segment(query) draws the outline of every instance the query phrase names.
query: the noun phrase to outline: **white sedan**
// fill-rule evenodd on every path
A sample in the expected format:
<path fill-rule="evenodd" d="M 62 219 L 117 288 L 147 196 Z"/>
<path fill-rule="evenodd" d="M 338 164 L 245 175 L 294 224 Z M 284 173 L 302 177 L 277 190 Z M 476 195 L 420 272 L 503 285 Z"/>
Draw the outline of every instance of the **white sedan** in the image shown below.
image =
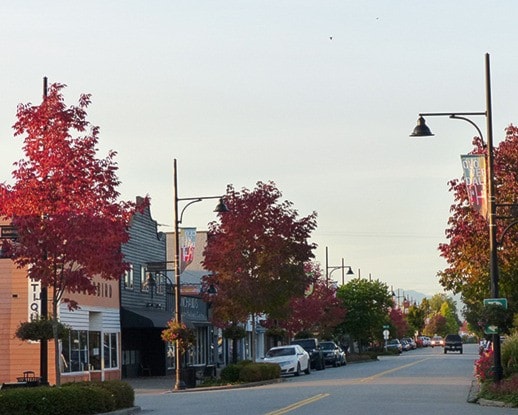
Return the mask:
<path fill-rule="evenodd" d="M 303 370 L 306 374 L 310 374 L 310 360 L 309 355 L 300 345 L 288 345 L 286 346 L 273 347 L 265 354 L 264 362 L 276 363 L 280 366 L 282 375 L 291 374 L 299 376 Z"/>

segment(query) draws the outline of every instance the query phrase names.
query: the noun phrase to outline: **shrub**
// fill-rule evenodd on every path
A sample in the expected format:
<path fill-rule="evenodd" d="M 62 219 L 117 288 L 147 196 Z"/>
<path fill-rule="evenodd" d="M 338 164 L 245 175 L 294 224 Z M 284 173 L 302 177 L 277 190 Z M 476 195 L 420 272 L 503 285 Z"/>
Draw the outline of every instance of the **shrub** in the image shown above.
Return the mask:
<path fill-rule="evenodd" d="M 518 372 L 518 333 L 516 333 L 508 337 L 502 345 L 501 352 L 504 377 L 509 377 Z"/>
<path fill-rule="evenodd" d="M 239 373 L 241 368 L 242 367 L 237 364 L 229 364 L 224 368 L 222 369 L 221 374 L 220 376 L 222 381 L 232 383 L 238 382 L 239 380 Z"/>
<path fill-rule="evenodd" d="M 244 360 L 236 364 L 230 364 L 223 369 L 221 373 L 221 381 L 232 383 L 241 382 L 253 382 L 278 378 L 280 377 L 280 368 L 277 364 L 267 363 L 254 363 L 248 360 Z"/>
<path fill-rule="evenodd" d="M 96 387 L 100 388 L 105 389 L 110 392 L 115 402 L 116 409 L 127 408 L 134 406 L 134 402 L 135 396 L 134 391 L 130 385 L 126 382 L 121 381 L 117 380 L 112 380 L 110 381 L 95 381 L 89 382 L 67 383 L 62 386 L 67 387 Z"/>
<path fill-rule="evenodd" d="M 8 390 L 0 393 L 0 415 L 46 415 L 50 414 L 55 415 L 87 415 L 107 412 L 115 410 L 115 399 L 109 390 L 95 386 L 73 386 L 71 387 L 48 387 L 26 388 Z"/>
<path fill-rule="evenodd" d="M 498 384 L 488 382 L 482 385 L 481 392 L 479 395 L 479 398 L 485 398 L 485 399 L 501 401 L 511 405 L 518 408 L 518 373 L 506 379 L 504 379 Z"/>
<path fill-rule="evenodd" d="M 480 382 L 484 382 L 492 379 L 494 374 L 493 369 L 493 350 L 488 351 L 483 353 L 480 357 L 475 363 L 475 375 Z"/>
<path fill-rule="evenodd" d="M 254 382 L 278 378 L 280 377 L 280 369 L 279 365 L 270 363 L 252 363 L 243 366 L 239 373 L 239 380 L 245 382 Z"/>

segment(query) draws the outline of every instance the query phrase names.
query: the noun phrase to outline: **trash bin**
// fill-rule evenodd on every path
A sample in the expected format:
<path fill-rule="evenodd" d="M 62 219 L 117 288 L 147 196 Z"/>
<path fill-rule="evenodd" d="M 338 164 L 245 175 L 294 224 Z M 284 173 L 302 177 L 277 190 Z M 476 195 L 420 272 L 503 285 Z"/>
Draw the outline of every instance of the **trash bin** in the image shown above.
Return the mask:
<path fill-rule="evenodd" d="M 181 372 L 182 380 L 187 388 L 195 388 L 196 386 L 196 368 L 192 366 L 188 366 L 183 368 L 182 369 L 182 374 Z"/>

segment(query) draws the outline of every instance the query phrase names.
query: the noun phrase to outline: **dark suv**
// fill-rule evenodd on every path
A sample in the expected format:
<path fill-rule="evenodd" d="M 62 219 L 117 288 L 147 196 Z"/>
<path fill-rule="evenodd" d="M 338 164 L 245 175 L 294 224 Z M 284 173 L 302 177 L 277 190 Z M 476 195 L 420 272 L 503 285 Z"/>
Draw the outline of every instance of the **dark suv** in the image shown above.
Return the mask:
<path fill-rule="evenodd" d="M 340 351 L 337 344 L 332 341 L 321 341 L 320 346 L 324 355 L 325 364 L 331 365 L 335 367 L 341 365 Z"/>
<path fill-rule="evenodd" d="M 296 339 L 291 342 L 291 344 L 296 344 L 300 345 L 303 349 L 307 351 L 310 357 L 310 363 L 311 369 L 321 370 L 325 369 L 325 365 L 324 356 L 319 343 L 318 339 L 314 338 L 309 338 L 305 339 Z"/>
<path fill-rule="evenodd" d="M 463 346 L 461 337 L 457 334 L 449 334 L 445 337 L 444 344 L 444 354 L 446 354 L 448 350 L 449 351 L 458 351 L 461 355 L 463 352 Z"/>

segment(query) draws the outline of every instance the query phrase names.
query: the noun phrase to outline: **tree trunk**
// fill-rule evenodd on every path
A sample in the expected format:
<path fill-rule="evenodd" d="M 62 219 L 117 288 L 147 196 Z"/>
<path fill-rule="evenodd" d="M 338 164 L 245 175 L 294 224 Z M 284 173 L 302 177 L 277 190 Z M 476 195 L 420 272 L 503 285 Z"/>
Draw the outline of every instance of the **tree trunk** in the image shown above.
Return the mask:
<path fill-rule="evenodd" d="M 237 338 L 233 338 L 232 341 L 232 363 L 235 364 L 237 363 L 238 359 L 238 352 L 237 348 L 238 344 L 238 340 Z"/>
<path fill-rule="evenodd" d="M 256 322 L 255 315 L 253 312 L 252 317 L 252 327 L 251 346 L 251 360 L 256 363 Z"/>
<path fill-rule="evenodd" d="M 54 341 L 54 358 L 56 378 L 56 385 L 59 386 L 61 385 L 61 380 L 60 359 L 61 356 L 59 344 L 58 329 L 58 323 L 57 302 L 54 298 L 53 305 L 52 322 Z"/>

